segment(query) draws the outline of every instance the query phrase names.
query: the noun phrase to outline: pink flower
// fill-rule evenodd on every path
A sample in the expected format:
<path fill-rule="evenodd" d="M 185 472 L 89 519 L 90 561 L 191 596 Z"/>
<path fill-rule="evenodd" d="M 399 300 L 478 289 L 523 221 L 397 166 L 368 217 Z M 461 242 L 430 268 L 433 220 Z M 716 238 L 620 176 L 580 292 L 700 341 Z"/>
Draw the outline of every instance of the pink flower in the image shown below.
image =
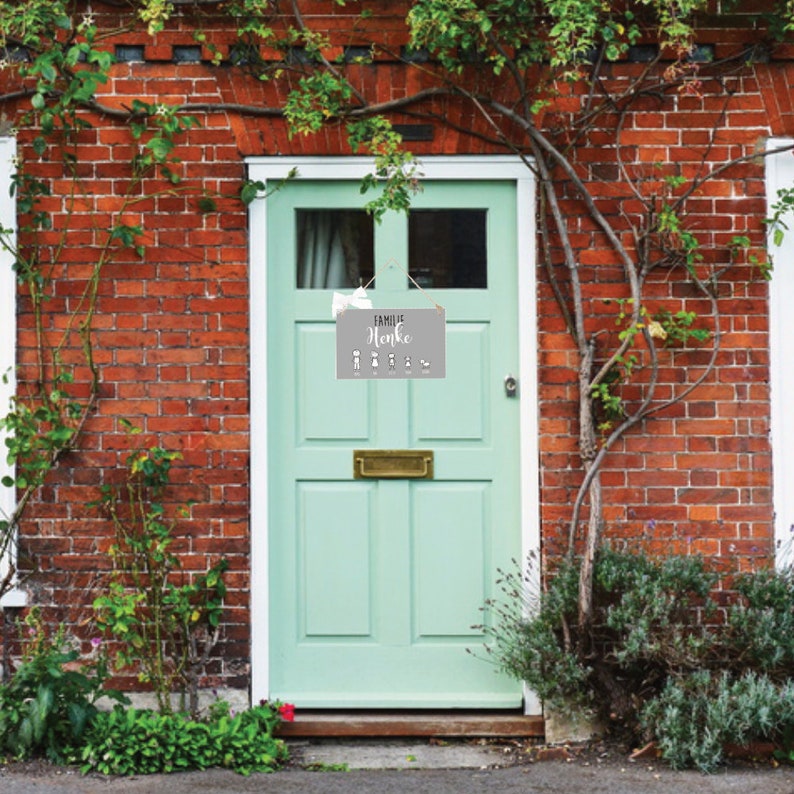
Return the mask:
<path fill-rule="evenodd" d="M 102 639 L 99 637 L 93 637 L 90 642 L 92 647 L 96 649 L 96 648 L 100 647 L 102 643 Z"/>
<path fill-rule="evenodd" d="M 281 705 L 278 709 L 281 719 L 287 722 L 290 722 L 294 721 L 295 713 L 295 706 L 292 704 L 286 703 Z"/>

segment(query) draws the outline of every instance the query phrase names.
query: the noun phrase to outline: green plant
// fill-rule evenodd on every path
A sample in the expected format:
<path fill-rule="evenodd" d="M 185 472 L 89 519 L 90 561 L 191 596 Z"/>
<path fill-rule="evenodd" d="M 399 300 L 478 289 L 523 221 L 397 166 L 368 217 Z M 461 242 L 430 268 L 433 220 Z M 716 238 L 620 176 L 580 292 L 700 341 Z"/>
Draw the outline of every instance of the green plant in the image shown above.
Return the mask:
<path fill-rule="evenodd" d="M 794 571 L 790 568 L 777 569 L 766 569 L 737 576 L 733 586 L 739 597 L 728 612 L 727 631 L 734 649 L 733 664 L 753 667 L 768 674 L 779 681 L 791 676 L 794 668 Z"/>
<path fill-rule="evenodd" d="M 286 751 L 283 742 L 273 739 L 272 732 L 281 719 L 281 704 L 262 704 L 235 715 L 230 712 L 211 725 L 220 751 L 220 765 L 234 770 L 242 774 L 248 774 L 254 771 L 270 771 L 277 763 L 286 759 Z"/>
<path fill-rule="evenodd" d="M 273 737 L 273 732 L 280 719 L 278 703 L 266 703 L 236 714 L 222 703 L 213 709 L 207 721 L 194 720 L 183 714 L 164 714 L 151 711 L 118 708 L 99 715 L 88 732 L 82 752 L 83 772 L 94 770 L 104 774 L 134 775 L 192 769 L 204 769 L 215 766 L 225 767 L 242 774 L 271 771 L 288 757 L 284 742 Z"/>
<path fill-rule="evenodd" d="M 628 667 L 641 665 L 662 670 L 696 667 L 711 647 L 712 637 L 702 629 L 715 609 L 708 595 L 718 579 L 717 572 L 708 571 L 701 557 L 675 555 L 656 558 L 643 554 L 631 554 L 606 548 L 600 556 L 594 575 L 598 597 L 600 634 L 595 636 L 595 644 L 609 643 L 616 664 Z"/>
<path fill-rule="evenodd" d="M 713 636 L 703 628 L 711 609 L 707 596 L 718 578 L 694 555 L 654 558 L 644 554 L 605 548 L 597 555 L 594 566 L 594 618 L 585 638 L 580 636 L 582 630 L 577 621 L 577 598 L 579 563 L 575 559 L 562 562 L 541 593 L 526 596 L 525 577 L 519 572 L 508 573 L 501 579 L 503 598 L 487 604 L 493 615 L 493 626 L 485 627 L 490 655 L 502 670 L 527 683 L 546 703 L 559 709 L 573 706 L 593 709 L 615 727 L 632 731 L 636 729 L 637 705 L 658 692 L 672 670 L 697 670 L 712 653 Z"/>
<path fill-rule="evenodd" d="M 612 730 L 655 739 L 664 758 L 677 768 L 692 766 L 710 772 L 724 760 L 725 745 L 767 740 L 779 743 L 781 758 L 794 758 L 791 739 L 794 733 L 794 571 L 790 569 L 744 572 L 709 570 L 701 558 L 689 555 L 657 556 L 605 547 L 594 561 L 594 616 L 583 643 L 576 617 L 578 561 L 568 559 L 553 573 L 543 591 L 527 599 L 526 577 L 515 571 L 502 578 L 503 598 L 488 605 L 493 615 L 492 627 L 485 627 L 492 659 L 505 671 L 528 683 L 551 708 L 594 710 Z M 733 588 L 732 598 L 719 601 L 725 620 L 717 620 L 716 585 L 721 578 Z"/>
<path fill-rule="evenodd" d="M 159 447 L 134 450 L 127 458 L 128 476 L 124 486 L 105 486 L 99 503 L 111 519 L 115 529 L 115 542 L 109 553 L 114 565 L 107 593 L 94 600 L 98 625 L 121 643 L 117 658 L 120 667 L 136 666 L 140 680 L 151 684 L 161 712 L 171 713 L 173 692 L 178 691 L 182 698 L 182 709 L 187 694 L 191 714 L 197 713 L 199 677 L 217 641 L 226 587 L 222 578 L 229 564 L 222 559 L 203 574 L 190 578 L 183 573 L 178 556 L 171 550 L 178 518 L 168 517 L 161 499 L 170 482 L 170 468 L 179 455 Z M 184 517 L 190 506 L 184 505 L 177 512 Z"/>
<path fill-rule="evenodd" d="M 564 564 L 557 570 L 548 587 L 540 594 L 528 591 L 528 584 L 532 579 L 533 556 L 526 574 L 519 571 L 502 572 L 498 583 L 502 591 L 502 598 L 489 601 L 486 606 L 491 615 L 491 624 L 481 627 L 491 639 L 485 650 L 499 667 L 514 677 L 525 682 L 545 703 L 560 708 L 571 705 L 587 708 L 592 707 L 592 696 L 588 689 L 587 682 L 591 671 L 587 665 L 578 659 L 570 641 L 570 622 L 575 610 L 578 574 L 573 565 Z"/>
<path fill-rule="evenodd" d="M 691 341 L 704 342 L 712 336 L 709 330 L 695 325 L 699 318 L 696 312 L 680 310 L 674 313 L 664 309 L 651 314 L 645 306 L 641 306 L 634 312 L 634 299 L 604 299 L 604 305 L 616 304 L 618 311 L 614 324 L 619 327 L 618 340 L 628 348 L 633 348 L 645 330 L 652 339 L 660 340 L 664 347 L 686 347 Z M 603 433 L 608 433 L 616 424 L 627 416 L 627 411 L 621 391 L 623 385 L 631 382 L 633 374 L 641 368 L 638 354 L 624 352 L 613 357 L 610 367 L 590 386 L 590 395 L 602 418 L 598 429 Z"/>
<path fill-rule="evenodd" d="M 794 210 L 794 189 L 784 189 L 778 191 L 776 201 L 771 205 L 772 214 L 763 221 L 769 228 L 771 232 L 773 245 L 779 247 L 782 243 L 786 234 L 789 230 L 788 223 L 783 219 Z"/>
<path fill-rule="evenodd" d="M 703 342 L 709 339 L 711 334 L 708 329 L 693 326 L 698 318 L 697 313 L 681 310 L 672 314 L 669 310 L 663 310 L 654 314 L 652 318 L 659 326 L 662 331 L 658 334 L 664 341 L 666 347 L 679 346 L 686 346 L 692 340 Z"/>
<path fill-rule="evenodd" d="M 334 763 L 313 762 L 303 766 L 303 768 L 308 771 L 317 772 L 346 772 L 350 771 L 349 765 L 346 763 Z"/>
<path fill-rule="evenodd" d="M 778 760 L 788 764 L 794 764 L 794 723 L 789 723 L 782 728 L 777 739 L 777 746 L 774 752 L 774 757 Z"/>
<path fill-rule="evenodd" d="M 127 701 L 119 692 L 103 688 L 108 675 L 106 660 L 102 652 L 94 663 L 77 666 L 78 651 L 68 647 L 62 626 L 52 638 L 48 636 L 38 609 L 32 609 L 23 621 L 22 660 L 8 683 L 0 685 L 0 750 L 20 760 L 42 753 L 55 762 L 73 762 L 87 731 L 98 713 L 96 702 L 103 695 L 119 702 Z"/>
<path fill-rule="evenodd" d="M 748 671 L 736 678 L 727 673 L 716 674 L 705 669 L 686 676 L 671 678 L 658 696 L 647 703 L 642 711 L 641 720 L 644 727 L 655 739 L 663 757 L 675 768 L 695 767 L 704 772 L 712 772 L 724 761 L 726 744 L 742 745 L 754 741 L 779 740 L 794 729 L 794 681 L 777 684 L 767 676 Z"/>
<path fill-rule="evenodd" d="M 11 188 L 18 204 L 19 244 L 13 229 L 0 229 L 0 246 L 13 257 L 15 274 L 32 307 L 35 356 L 7 415 L 0 417 L 0 434 L 4 431 L 7 459 L 16 475 L 3 478 L 3 486 L 19 489 L 14 514 L 0 517 L 0 555 L 13 545 L 19 524 L 35 494 L 66 453 L 76 448 L 84 424 L 95 409 L 100 377 L 93 350 L 94 321 L 103 269 L 123 250 L 130 249 L 143 256 L 143 226 L 130 220 L 139 206 L 160 196 L 190 192 L 181 186 L 175 149 L 177 138 L 197 126 L 197 119 L 161 103 L 151 104 L 135 99 L 122 114 L 136 148 L 130 160 L 129 175 L 107 220 L 92 224 L 97 235 L 89 261 L 90 273 L 76 281 L 74 299 L 57 324 L 48 322 L 49 303 L 61 288 L 74 219 L 88 207 L 98 216 L 92 180 L 84 180 L 80 167 L 80 136 L 93 127 L 84 109 L 97 107 L 97 96 L 108 82 L 115 59 L 103 43 L 93 13 L 80 14 L 69 0 L 33 0 L 0 3 L 0 75 L 13 70 L 31 98 L 15 119 L 15 125 L 32 131 L 30 149 L 16 160 Z M 52 182 L 37 171 L 37 158 L 59 166 L 68 185 L 54 210 Z M 215 211 L 215 201 L 209 191 L 198 191 L 198 208 L 201 213 Z M 0 585 L 0 596 L 14 585 L 17 573 L 13 561 Z M 154 20 L 161 18 L 171 3 L 165 2 L 146 8 Z M 166 185 L 150 189 L 158 175 Z"/>

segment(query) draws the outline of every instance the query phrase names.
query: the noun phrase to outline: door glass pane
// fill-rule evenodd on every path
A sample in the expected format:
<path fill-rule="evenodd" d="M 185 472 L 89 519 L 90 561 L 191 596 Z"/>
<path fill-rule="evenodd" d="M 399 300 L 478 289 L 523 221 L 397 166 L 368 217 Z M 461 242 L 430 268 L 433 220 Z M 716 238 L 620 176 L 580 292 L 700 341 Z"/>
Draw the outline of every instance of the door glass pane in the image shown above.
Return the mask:
<path fill-rule="evenodd" d="M 486 210 L 472 209 L 446 209 L 442 210 L 411 210 L 409 217 L 409 273 L 421 287 L 485 289 L 487 285 Z"/>
<path fill-rule="evenodd" d="M 355 287 L 365 284 L 372 278 L 374 257 L 373 232 L 373 218 L 363 210 L 340 210 L 300 209 L 296 211 L 297 235 L 297 256 L 296 271 L 298 287 L 312 289 L 335 289 Z"/>

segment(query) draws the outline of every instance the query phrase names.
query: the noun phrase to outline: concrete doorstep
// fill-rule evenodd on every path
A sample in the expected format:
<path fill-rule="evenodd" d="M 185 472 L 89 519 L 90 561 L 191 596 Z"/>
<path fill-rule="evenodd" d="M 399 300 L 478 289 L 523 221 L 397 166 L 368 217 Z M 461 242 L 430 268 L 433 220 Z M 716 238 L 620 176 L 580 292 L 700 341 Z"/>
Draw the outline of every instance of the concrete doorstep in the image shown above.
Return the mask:
<path fill-rule="evenodd" d="M 320 770 L 331 770 L 336 767 L 351 770 L 463 769 L 484 769 L 513 764 L 500 746 L 489 743 L 466 742 L 381 740 L 369 741 L 359 739 L 354 742 L 331 741 L 303 742 L 295 740 L 289 742 L 291 760 L 295 765 Z"/>

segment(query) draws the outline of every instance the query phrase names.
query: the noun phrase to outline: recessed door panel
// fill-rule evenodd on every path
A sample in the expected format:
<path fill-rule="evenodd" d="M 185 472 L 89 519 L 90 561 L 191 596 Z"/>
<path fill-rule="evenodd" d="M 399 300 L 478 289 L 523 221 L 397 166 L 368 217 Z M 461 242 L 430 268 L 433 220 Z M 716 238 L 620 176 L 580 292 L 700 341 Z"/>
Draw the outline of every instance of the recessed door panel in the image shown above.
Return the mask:
<path fill-rule="evenodd" d="M 417 641 L 462 641 L 464 648 L 482 639 L 482 634 L 472 619 L 481 609 L 487 596 L 486 577 L 490 526 L 488 503 L 488 483 L 445 483 L 418 486 L 414 492 L 413 537 L 413 592 L 415 609 Z"/>
<path fill-rule="evenodd" d="M 448 323 L 446 337 L 447 359 L 447 378 L 411 384 L 411 410 L 414 421 L 413 441 L 417 443 L 435 441 L 486 442 L 490 417 L 489 368 L 489 324 L 480 323 Z"/>
<path fill-rule="evenodd" d="M 298 323 L 296 327 L 296 364 L 297 374 L 296 393 L 298 410 L 297 423 L 297 435 L 298 443 L 317 441 L 352 441 L 368 439 L 370 430 L 370 390 L 367 385 L 334 379 L 335 338 L 333 325 L 328 323 Z M 318 389 L 318 382 L 324 385 Z"/>
<path fill-rule="evenodd" d="M 372 632 L 371 609 L 371 551 L 370 528 L 372 524 L 371 489 L 353 489 L 327 483 L 298 483 L 298 517 L 299 525 L 297 554 L 299 577 L 302 587 L 298 592 L 304 623 L 303 635 L 305 639 L 322 638 L 368 637 Z"/>

